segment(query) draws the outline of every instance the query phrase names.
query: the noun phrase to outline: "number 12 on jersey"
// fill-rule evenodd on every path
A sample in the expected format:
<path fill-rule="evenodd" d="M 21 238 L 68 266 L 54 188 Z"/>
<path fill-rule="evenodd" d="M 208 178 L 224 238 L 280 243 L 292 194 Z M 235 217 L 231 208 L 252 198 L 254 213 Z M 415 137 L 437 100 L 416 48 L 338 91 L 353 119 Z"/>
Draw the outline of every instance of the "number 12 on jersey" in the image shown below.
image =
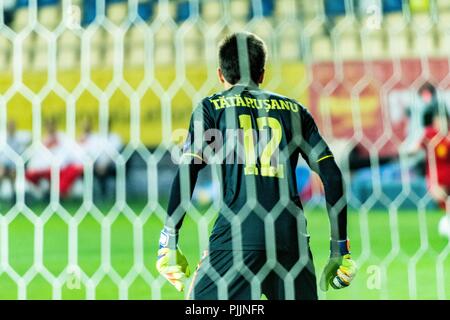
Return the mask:
<path fill-rule="evenodd" d="M 271 138 L 266 145 L 262 147 L 262 151 L 258 152 L 260 165 L 260 170 L 257 165 L 257 153 L 255 149 L 260 146 L 260 143 L 255 144 L 252 125 L 251 116 L 249 115 L 240 115 L 239 118 L 240 128 L 242 128 L 244 132 L 245 167 L 244 171 L 246 175 L 259 175 L 266 177 L 271 177 L 284 178 L 284 166 L 278 164 L 278 153 L 276 159 L 274 167 L 271 162 L 274 154 L 277 150 L 282 139 L 282 128 L 280 123 L 276 118 L 270 117 L 260 117 L 256 119 L 258 130 L 263 130 L 268 127 L 271 131 Z"/>

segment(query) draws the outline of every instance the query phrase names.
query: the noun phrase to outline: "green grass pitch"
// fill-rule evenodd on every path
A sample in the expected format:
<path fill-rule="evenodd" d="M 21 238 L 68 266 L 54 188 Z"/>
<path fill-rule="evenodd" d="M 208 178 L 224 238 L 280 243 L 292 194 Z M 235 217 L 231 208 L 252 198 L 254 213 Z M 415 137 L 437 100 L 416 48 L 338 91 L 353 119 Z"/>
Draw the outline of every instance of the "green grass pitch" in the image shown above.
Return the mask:
<path fill-rule="evenodd" d="M 434 299 L 439 298 L 436 272 L 438 255 L 444 250 L 449 250 L 448 241 L 437 234 L 437 225 L 442 213 L 435 211 L 429 211 L 421 216 L 417 211 L 402 211 L 389 213 L 385 211 L 373 211 L 366 214 L 354 212 L 349 212 L 349 235 L 351 239 L 353 257 L 359 262 L 359 272 L 352 286 L 343 290 L 320 293 L 320 299 Z M 26 274 L 32 266 L 35 252 L 34 226 L 20 213 L 8 227 L 9 251 L 9 264 L 20 275 Z M 48 271 L 57 276 L 63 273 L 68 263 L 68 226 L 55 214 L 46 223 L 43 230 L 43 264 Z M 120 214 L 111 227 L 111 247 L 110 254 L 112 267 L 121 277 L 125 277 L 132 268 L 134 262 L 133 227 L 125 215 Z M 78 237 L 78 265 L 90 277 L 101 267 L 101 226 L 91 215 L 87 215 L 80 223 Z M 323 209 L 307 210 L 309 232 L 311 236 L 311 245 L 318 277 L 326 261 L 329 249 L 329 230 L 327 214 Z M 183 299 L 184 295 L 179 293 L 166 282 L 161 280 L 161 296 L 157 295 L 158 289 L 157 284 L 149 285 L 150 278 L 148 273 L 137 276 L 127 291 L 127 299 Z M 143 232 L 144 252 L 144 264 L 153 277 L 158 277 L 154 266 L 161 222 L 155 215 L 150 215 L 144 226 Z M 186 255 L 192 270 L 196 266 L 200 256 L 197 226 L 188 216 L 181 232 L 180 246 Z M 38 273 L 31 278 L 26 290 L 26 299 L 52 299 L 52 286 Z M 95 299 L 119 299 L 119 287 L 108 277 L 104 277 L 95 289 Z M 14 299 L 18 297 L 19 289 L 15 282 L 0 267 L 0 299 Z M 69 288 L 67 283 L 62 285 L 61 299 L 85 299 L 87 292 L 83 282 L 79 288 Z M 444 261 L 445 282 L 450 283 L 450 253 Z M 446 286 L 445 298 L 450 299 L 450 286 Z M 408 274 L 415 275 L 415 281 L 408 280 Z M 423 254 L 415 255 L 422 246 Z M 4 238 L 0 227 L 0 241 Z M 416 255 L 419 259 L 411 259 Z"/>

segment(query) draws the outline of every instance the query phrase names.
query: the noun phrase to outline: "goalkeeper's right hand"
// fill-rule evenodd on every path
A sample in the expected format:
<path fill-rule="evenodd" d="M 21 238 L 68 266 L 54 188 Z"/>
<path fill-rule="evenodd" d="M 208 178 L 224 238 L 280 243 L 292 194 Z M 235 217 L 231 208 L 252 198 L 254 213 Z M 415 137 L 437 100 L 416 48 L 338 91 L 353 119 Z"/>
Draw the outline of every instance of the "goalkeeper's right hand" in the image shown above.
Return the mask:
<path fill-rule="evenodd" d="M 158 272 L 168 280 L 178 291 L 182 292 L 184 289 L 184 282 L 190 275 L 190 269 L 186 258 L 178 247 L 177 245 L 178 237 L 178 232 L 172 228 L 164 227 L 160 235 L 158 255 L 156 266 Z"/>

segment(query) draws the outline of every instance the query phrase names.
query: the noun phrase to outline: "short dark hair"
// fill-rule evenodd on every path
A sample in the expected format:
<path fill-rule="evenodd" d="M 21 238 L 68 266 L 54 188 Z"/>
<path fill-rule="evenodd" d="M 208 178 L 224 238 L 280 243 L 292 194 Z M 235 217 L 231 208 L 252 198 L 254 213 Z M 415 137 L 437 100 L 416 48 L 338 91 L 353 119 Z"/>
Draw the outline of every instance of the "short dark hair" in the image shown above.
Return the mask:
<path fill-rule="evenodd" d="M 433 95 L 431 96 L 435 96 L 436 92 L 436 88 L 435 87 L 432 83 L 428 82 L 425 82 L 418 90 L 419 94 L 422 94 L 423 91 L 428 91 Z"/>
<path fill-rule="evenodd" d="M 241 80 L 240 63 L 239 59 L 248 56 L 249 74 L 254 83 L 258 83 L 261 76 L 264 71 L 267 53 L 266 46 L 263 40 L 254 34 L 246 32 L 238 32 L 229 35 L 222 40 L 219 46 L 218 54 L 219 60 L 219 65 L 226 80 L 231 84 L 235 84 Z M 240 54 L 239 50 L 241 50 L 240 41 L 238 47 L 238 40 L 241 41 L 246 38 L 247 54 Z"/>

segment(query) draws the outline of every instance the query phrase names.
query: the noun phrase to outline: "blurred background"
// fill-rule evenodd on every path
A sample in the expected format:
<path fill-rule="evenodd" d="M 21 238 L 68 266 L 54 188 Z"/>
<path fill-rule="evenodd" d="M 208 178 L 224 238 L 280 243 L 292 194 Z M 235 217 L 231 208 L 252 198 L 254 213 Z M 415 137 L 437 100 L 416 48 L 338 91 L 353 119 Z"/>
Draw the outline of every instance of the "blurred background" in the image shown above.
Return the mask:
<path fill-rule="evenodd" d="M 444 220 L 449 189 L 431 190 L 430 177 L 450 174 L 450 145 L 435 140 L 430 149 L 438 148 L 443 161 L 431 160 L 423 145 L 423 138 L 430 128 L 448 136 L 448 115 L 450 103 L 450 0 L 142 0 L 4 0 L 0 6 L 0 298 L 90 298 L 183 298 L 157 276 L 153 266 L 157 241 L 175 168 L 167 148 L 182 141 L 173 137 L 174 130 L 187 127 L 192 109 L 201 98 L 220 89 L 216 76 L 218 42 L 229 32 L 244 30 L 254 32 L 266 41 L 269 54 L 264 88 L 295 98 L 310 110 L 331 147 L 346 178 L 350 208 L 349 228 L 362 273 L 359 283 L 342 294 L 328 293 L 321 298 L 449 298 L 449 223 Z M 214 202 L 219 188 L 211 180 L 209 170 L 204 170 L 194 194 L 194 208 L 188 215 L 186 245 L 191 264 L 195 265 L 207 242 L 207 231 L 217 212 Z M 327 254 L 328 231 L 321 183 L 304 162 L 299 162 L 297 170 L 297 180 L 301 198 L 305 202 L 319 267 Z"/>

